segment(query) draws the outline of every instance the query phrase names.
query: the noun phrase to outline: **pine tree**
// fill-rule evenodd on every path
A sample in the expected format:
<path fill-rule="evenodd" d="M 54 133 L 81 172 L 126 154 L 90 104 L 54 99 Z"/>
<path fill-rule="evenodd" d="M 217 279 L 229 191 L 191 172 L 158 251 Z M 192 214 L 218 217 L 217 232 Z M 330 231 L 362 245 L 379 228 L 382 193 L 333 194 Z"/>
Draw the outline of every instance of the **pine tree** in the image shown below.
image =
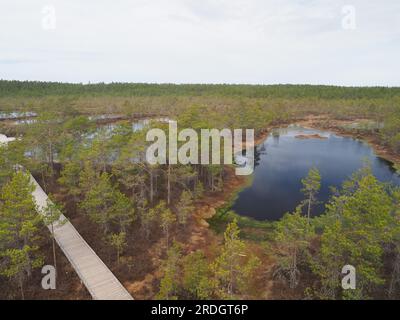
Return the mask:
<path fill-rule="evenodd" d="M 15 170 L 15 164 L 17 163 L 21 165 L 25 163 L 26 159 L 24 156 L 25 146 L 21 141 L 17 140 L 6 144 L 0 144 L 0 187 L 5 183 L 9 181 L 10 178 Z"/>
<path fill-rule="evenodd" d="M 171 211 L 168 207 L 165 206 L 165 202 L 162 201 L 159 205 L 158 208 L 160 216 L 160 225 L 163 231 L 166 238 L 166 243 L 168 249 L 169 243 L 169 235 L 171 226 L 176 222 L 176 217 Z"/>
<path fill-rule="evenodd" d="M 37 212 L 37 208 L 32 195 L 35 187 L 30 181 L 30 176 L 20 171 L 13 174 L 12 179 L 1 189 L 0 204 L 0 254 L 2 261 L 0 268 L 0 274 L 8 277 L 17 279 L 21 292 L 22 298 L 24 298 L 24 289 L 23 287 L 26 277 L 30 277 L 32 273 L 32 269 L 40 267 L 43 263 L 43 258 L 39 251 L 38 241 L 40 240 L 39 232 L 42 225 L 42 218 Z"/>
<path fill-rule="evenodd" d="M 117 255 L 117 263 L 119 266 L 120 261 L 120 257 L 123 252 L 124 248 L 127 246 L 126 239 L 126 234 L 125 232 L 121 232 L 117 234 L 111 234 L 109 238 L 109 241 L 112 246 L 116 249 Z"/>
<path fill-rule="evenodd" d="M 143 233 L 146 239 L 149 240 L 151 232 L 151 230 L 156 221 L 158 217 L 158 212 L 157 207 L 149 208 L 148 209 L 147 202 L 148 201 L 144 201 L 138 204 L 139 208 L 138 207 L 140 217 L 141 225 L 141 230 Z"/>
<path fill-rule="evenodd" d="M 40 151 L 34 154 L 40 157 L 37 159 L 40 162 L 44 161 L 47 166 L 42 168 L 48 168 L 50 176 L 54 176 L 54 158 L 56 154 L 56 150 L 59 148 L 61 140 L 61 133 L 62 127 L 59 123 L 59 115 L 55 112 L 49 111 L 45 111 L 40 113 L 36 119 L 36 122 L 34 126 L 29 126 L 24 138 L 29 144 L 31 148 L 35 148 Z"/>
<path fill-rule="evenodd" d="M 392 226 L 393 240 L 393 253 L 395 257 L 393 263 L 390 281 L 388 291 L 388 298 L 396 298 L 396 294 L 400 293 L 400 242 L 400 188 L 396 188 L 393 192 L 392 196 L 393 200 L 394 208 L 393 212 L 394 222 Z"/>
<path fill-rule="evenodd" d="M 52 242 L 53 260 L 53 264 L 55 269 L 57 273 L 56 247 L 55 242 L 55 226 L 60 227 L 68 221 L 66 220 L 61 221 L 62 212 L 63 208 L 62 206 L 58 204 L 53 200 L 50 194 L 46 204 L 46 205 L 42 211 L 44 224 L 49 227 L 51 235 Z"/>
<path fill-rule="evenodd" d="M 204 192 L 204 188 L 202 183 L 199 180 L 195 185 L 194 189 L 193 194 L 194 199 L 199 199 L 203 196 Z"/>
<path fill-rule="evenodd" d="M 82 194 L 85 194 L 91 190 L 97 183 L 100 175 L 96 172 L 89 161 L 84 162 L 84 167 L 79 176 L 79 187 L 81 191 Z M 66 176 L 65 181 L 65 183 L 71 183 L 70 172 L 72 172 L 68 170 L 68 179 Z M 73 169 L 76 170 L 76 168 Z"/>
<path fill-rule="evenodd" d="M 298 207 L 294 213 L 288 213 L 283 216 L 283 218 L 276 223 L 275 236 L 278 258 L 278 268 L 275 273 L 281 276 L 288 282 L 290 288 L 294 288 L 298 285 L 300 276 L 300 265 L 304 260 L 309 243 L 314 234 L 313 235 L 313 230 L 308 221 L 308 218 L 301 215 L 301 207 Z"/>
<path fill-rule="evenodd" d="M 134 216 L 134 212 L 132 204 L 129 199 L 112 185 L 110 175 L 104 171 L 100 176 L 91 182 L 92 186 L 91 189 L 86 192 L 84 199 L 79 206 L 89 216 L 92 221 L 99 224 L 103 230 L 104 234 L 110 233 L 112 225 L 119 225 L 120 231 L 126 231 L 126 228 L 133 222 Z"/>
<path fill-rule="evenodd" d="M 251 254 L 246 263 L 242 267 L 242 271 L 238 279 L 238 287 L 241 294 L 247 297 L 251 297 L 254 293 L 254 288 L 258 285 L 259 277 L 258 272 L 262 266 L 261 260 L 255 255 Z"/>
<path fill-rule="evenodd" d="M 194 208 L 193 203 L 192 197 L 189 191 L 184 190 L 181 195 L 180 199 L 177 205 L 177 210 L 178 222 L 182 225 L 186 225 L 188 217 L 192 212 Z"/>
<path fill-rule="evenodd" d="M 81 179 L 83 180 L 87 178 L 87 176 L 80 178 L 82 170 L 80 164 L 76 162 L 70 161 L 65 164 L 61 172 L 61 175 L 58 181 L 62 186 L 66 188 L 68 193 L 72 196 L 75 201 L 78 201 L 79 197 L 82 193 L 82 189 L 80 183 Z M 87 179 L 84 183 L 86 184 Z"/>
<path fill-rule="evenodd" d="M 199 250 L 188 255 L 184 258 L 183 265 L 184 269 L 183 282 L 183 287 L 189 294 L 188 298 L 193 299 L 207 299 L 211 298 L 213 287 L 211 270 L 204 254 L 202 251 Z"/>
<path fill-rule="evenodd" d="M 167 258 L 163 264 L 163 271 L 164 275 L 161 281 L 160 286 L 160 290 L 156 298 L 162 300 L 178 300 L 178 292 L 181 276 L 181 269 L 180 262 L 182 254 L 181 252 L 182 250 L 181 246 L 175 241 L 172 246 L 168 249 L 167 254 Z"/>
<path fill-rule="evenodd" d="M 313 268 L 315 273 L 320 277 L 322 286 L 321 293 L 322 297 L 331 299 L 341 297 L 349 299 L 364 299 L 369 297 L 372 289 L 385 283 L 381 272 L 383 265 L 384 246 L 393 241 L 393 226 L 397 225 L 393 217 L 393 200 L 387 192 L 384 185 L 378 181 L 372 174 L 364 170 L 355 175 L 352 180 L 345 182 L 341 194 L 333 198 L 327 207 L 326 222 L 321 238 L 321 248 Z M 339 278 L 342 267 L 347 264 L 353 265 L 357 271 L 357 286 L 356 290 L 341 291 Z"/>
<path fill-rule="evenodd" d="M 240 260 L 244 250 L 245 246 L 244 242 L 239 237 L 240 231 L 237 224 L 236 218 L 233 222 L 229 223 L 224 234 L 224 244 L 221 253 L 216 259 L 213 265 L 213 268 L 218 285 L 218 291 L 221 298 L 234 298 L 238 278 L 241 271 L 240 264 Z"/>
<path fill-rule="evenodd" d="M 321 177 L 319 172 L 317 168 L 311 168 L 306 178 L 302 179 L 303 188 L 302 191 L 306 197 L 305 204 L 306 202 L 307 208 L 307 217 L 309 223 L 310 221 L 311 209 L 312 205 L 316 203 L 316 196 L 321 186 Z"/>
<path fill-rule="evenodd" d="M 110 217 L 115 224 L 118 224 L 120 231 L 126 233 L 129 226 L 131 226 L 135 218 L 135 211 L 132 203 L 130 199 L 117 189 L 114 189 L 113 196 L 113 200 L 112 198 L 113 204 L 109 211 L 111 212 Z"/>
<path fill-rule="evenodd" d="M 107 234 L 110 230 L 110 225 L 112 218 L 112 213 L 111 209 L 114 204 L 113 199 L 114 190 L 111 184 L 110 177 L 107 173 L 102 173 L 90 190 L 86 192 L 84 200 L 79 204 L 79 206 L 89 217 L 92 221 L 100 225 L 104 233 Z"/>

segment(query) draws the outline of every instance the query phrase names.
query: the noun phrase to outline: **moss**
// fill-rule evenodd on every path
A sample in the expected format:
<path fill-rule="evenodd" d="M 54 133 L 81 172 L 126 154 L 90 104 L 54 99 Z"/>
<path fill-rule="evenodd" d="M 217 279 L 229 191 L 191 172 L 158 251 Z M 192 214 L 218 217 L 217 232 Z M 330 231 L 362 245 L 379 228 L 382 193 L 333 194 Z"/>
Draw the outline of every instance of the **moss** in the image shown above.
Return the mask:
<path fill-rule="evenodd" d="M 216 214 L 211 218 L 207 220 L 212 230 L 218 234 L 222 234 L 225 230 L 228 223 L 232 222 L 236 217 L 236 219 L 241 230 L 241 238 L 256 241 L 256 242 L 268 240 L 270 238 L 273 227 L 273 223 L 269 221 L 260 221 L 246 216 L 240 215 L 231 209 L 240 192 L 252 184 L 254 176 L 252 175 L 246 179 L 246 183 L 239 188 L 224 205 L 216 209 Z"/>

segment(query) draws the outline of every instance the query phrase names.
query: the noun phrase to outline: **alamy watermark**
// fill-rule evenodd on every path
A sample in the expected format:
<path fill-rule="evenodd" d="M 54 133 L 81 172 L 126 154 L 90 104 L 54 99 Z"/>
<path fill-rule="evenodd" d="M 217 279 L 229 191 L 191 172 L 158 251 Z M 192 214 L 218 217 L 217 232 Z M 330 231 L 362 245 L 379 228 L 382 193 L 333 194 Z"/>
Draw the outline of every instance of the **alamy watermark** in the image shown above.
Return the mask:
<path fill-rule="evenodd" d="M 342 21 L 342 28 L 346 30 L 355 30 L 357 26 L 356 21 L 356 10 L 355 6 L 351 5 L 347 5 L 342 7 L 342 11 L 343 17 L 341 23 Z"/>
<path fill-rule="evenodd" d="M 41 23 L 42 29 L 48 31 L 57 29 L 56 28 L 56 21 L 57 23 L 56 16 L 56 10 L 54 6 L 52 5 L 47 5 L 42 8 L 41 12 L 42 14 L 42 18 Z"/>
<path fill-rule="evenodd" d="M 345 275 L 342 279 L 342 288 L 345 290 L 350 290 L 348 289 L 355 290 L 356 288 L 356 269 L 354 266 L 350 265 L 345 265 L 342 269 L 342 274 Z"/>
<path fill-rule="evenodd" d="M 50 265 L 46 265 L 42 267 L 41 273 L 45 275 L 42 279 L 41 284 L 43 289 L 46 290 L 55 290 L 56 288 L 56 270 L 54 266 Z"/>
<path fill-rule="evenodd" d="M 154 142 L 147 148 L 146 155 L 146 160 L 150 165 L 163 164 L 167 164 L 167 148 L 168 150 L 168 164 L 196 164 L 207 165 L 212 164 L 216 165 L 223 164 L 233 164 L 234 160 L 239 165 L 235 170 L 236 175 L 251 175 L 254 170 L 254 129 L 245 129 L 246 142 L 243 141 L 243 129 L 231 129 L 200 129 L 200 140 L 198 132 L 193 129 L 183 129 L 178 133 L 177 123 L 174 121 L 169 121 L 168 139 L 164 130 L 156 128 L 148 130 L 146 137 L 146 142 Z M 178 142 L 183 142 L 185 143 L 178 148 Z M 240 155 L 245 148 L 245 157 Z M 221 152 L 223 155 L 223 162 L 221 159 Z"/>

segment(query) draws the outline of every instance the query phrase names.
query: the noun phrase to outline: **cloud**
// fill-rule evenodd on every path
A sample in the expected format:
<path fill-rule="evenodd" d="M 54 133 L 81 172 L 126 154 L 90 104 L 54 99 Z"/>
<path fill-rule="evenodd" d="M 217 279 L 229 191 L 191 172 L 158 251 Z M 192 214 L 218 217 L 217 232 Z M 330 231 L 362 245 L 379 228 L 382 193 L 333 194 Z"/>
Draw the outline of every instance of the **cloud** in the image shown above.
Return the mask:
<path fill-rule="evenodd" d="M 61 1 L 23 0 L 17 1 L 3 0 L 0 15 L 0 78 L 82 82 L 111 81 L 199 83 L 316 83 L 346 85 L 400 85 L 398 56 L 400 56 L 400 3 L 396 0 L 385 0 L 367 3 L 363 0 L 286 0 L 116 0 Z M 343 6 L 351 4 L 355 7 L 356 27 L 353 31 L 342 28 Z M 42 27 L 49 24 L 48 10 L 42 11 L 47 5 L 55 9 L 55 27 L 46 29 Z"/>

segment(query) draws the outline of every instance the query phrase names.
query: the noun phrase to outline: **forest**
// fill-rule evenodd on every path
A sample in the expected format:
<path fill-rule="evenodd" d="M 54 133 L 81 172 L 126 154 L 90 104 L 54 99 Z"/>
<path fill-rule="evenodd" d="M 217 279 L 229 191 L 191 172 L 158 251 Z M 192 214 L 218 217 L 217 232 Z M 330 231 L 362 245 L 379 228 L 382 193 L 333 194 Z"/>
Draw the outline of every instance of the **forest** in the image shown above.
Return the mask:
<path fill-rule="evenodd" d="M 400 96 L 400 89 L 391 87 L 346 87 L 315 85 L 244 85 L 222 84 L 162 84 L 132 83 L 106 83 L 86 84 L 27 81 L 16 81 L 0 80 L 0 96 L 17 97 L 73 96 L 87 96 L 91 97 L 102 96 L 136 97 L 141 96 L 147 96 L 151 97 L 162 96 L 207 96 L 261 98 L 309 98 L 332 99 L 393 98 Z"/>
<path fill-rule="evenodd" d="M 192 128 L 197 131 L 207 128 L 253 128 L 257 139 L 265 137 L 272 128 L 309 118 L 317 119 L 319 127 L 333 128 L 340 121 L 352 122 L 366 120 L 380 125 L 351 128 L 336 128 L 344 134 L 371 141 L 387 153 L 396 168 L 400 169 L 400 88 L 370 87 L 344 87 L 301 85 L 196 85 L 110 83 L 106 84 L 76 84 L 8 81 L 0 80 L 0 113 L 21 112 L 35 112 L 34 116 L 18 121 L 5 117 L 0 122 L 0 133 L 15 137 L 14 141 L 0 147 L 0 297 L 8 299 L 43 298 L 36 285 L 43 264 L 57 265 L 58 281 L 66 281 L 65 292 L 45 298 L 88 299 L 88 294 L 78 281 L 45 227 L 52 224 L 62 212 L 136 299 L 400 299 L 400 188 L 377 180 L 367 163 L 344 182 L 341 188 L 333 190 L 323 214 L 316 216 L 312 214 L 319 195 L 322 174 L 314 167 L 302 181 L 304 198 L 293 212 L 287 213 L 277 222 L 256 222 L 232 213 L 228 207 L 236 194 L 249 181 L 234 175 L 234 165 L 171 165 L 149 165 L 145 160 L 146 147 L 146 130 L 132 130 L 132 122 L 149 119 L 144 128 L 161 128 L 168 132 L 167 122 L 158 120 L 165 118 L 177 120 L 179 128 Z M 16 169 L 16 164 L 22 166 L 33 175 L 55 204 L 47 206 L 46 220 L 37 214 L 37 206 L 32 196 L 33 187 L 26 172 Z M 344 290 L 341 285 L 342 267 L 349 263 L 357 267 L 357 290 Z"/>

